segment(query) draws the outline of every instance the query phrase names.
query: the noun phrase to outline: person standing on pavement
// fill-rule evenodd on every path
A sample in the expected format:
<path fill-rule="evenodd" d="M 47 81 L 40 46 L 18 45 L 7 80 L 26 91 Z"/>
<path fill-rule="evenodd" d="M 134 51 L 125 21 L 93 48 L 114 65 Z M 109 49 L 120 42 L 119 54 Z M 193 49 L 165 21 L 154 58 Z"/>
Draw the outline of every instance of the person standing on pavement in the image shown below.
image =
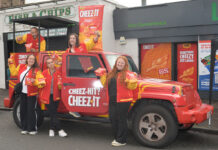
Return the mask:
<path fill-rule="evenodd" d="M 60 92 L 61 86 L 61 76 L 60 72 L 55 69 L 55 65 L 53 60 L 52 58 L 48 58 L 46 61 L 48 69 L 44 70 L 43 73 L 42 73 L 45 78 L 46 86 L 41 89 L 40 90 L 40 94 L 39 94 L 41 102 L 45 104 L 48 110 L 50 118 L 50 126 L 49 135 L 50 137 L 54 137 L 55 135 L 55 131 L 57 130 L 60 137 L 66 137 L 67 135 L 67 134 L 61 127 L 60 122 L 57 117 L 57 111 L 61 97 L 61 90 Z"/>
<path fill-rule="evenodd" d="M 16 67 L 13 60 L 10 57 L 8 60 L 8 65 L 10 70 L 11 76 L 18 76 L 18 81 L 23 81 L 22 84 L 22 92 L 20 96 L 20 113 L 21 127 L 22 129 L 21 134 L 25 134 L 30 133 L 28 134 L 33 135 L 37 134 L 37 115 L 36 111 L 37 105 L 37 101 L 36 97 L 38 94 L 38 87 L 46 83 L 40 79 L 43 79 L 43 75 L 42 75 L 40 70 L 39 70 L 36 58 L 33 54 L 29 55 L 28 55 L 26 60 L 26 64 L 21 64 Z"/>
<path fill-rule="evenodd" d="M 25 44 L 26 48 L 26 52 L 40 52 L 45 51 L 46 47 L 46 42 L 44 38 L 40 34 L 40 51 L 39 48 L 39 32 L 37 28 L 36 27 L 32 27 L 30 33 L 26 34 L 22 35 L 24 36 L 19 36 L 16 38 L 16 42 L 19 44 L 27 43 Z"/>
<path fill-rule="evenodd" d="M 111 144 L 113 145 L 111 146 L 122 146 L 126 145 L 127 135 L 128 130 L 127 123 L 128 111 L 130 104 L 133 99 L 133 92 L 132 90 L 136 89 L 137 85 L 137 79 L 135 73 L 129 71 L 128 68 L 128 61 L 126 57 L 124 56 L 119 56 L 116 61 L 114 66 L 111 72 L 109 72 L 107 76 L 105 70 L 104 70 L 99 72 L 98 73 L 98 68 L 95 72 L 97 76 L 100 76 L 100 79 L 103 85 L 108 87 L 109 101 L 109 115 L 111 122 L 114 135 L 114 139 Z"/>

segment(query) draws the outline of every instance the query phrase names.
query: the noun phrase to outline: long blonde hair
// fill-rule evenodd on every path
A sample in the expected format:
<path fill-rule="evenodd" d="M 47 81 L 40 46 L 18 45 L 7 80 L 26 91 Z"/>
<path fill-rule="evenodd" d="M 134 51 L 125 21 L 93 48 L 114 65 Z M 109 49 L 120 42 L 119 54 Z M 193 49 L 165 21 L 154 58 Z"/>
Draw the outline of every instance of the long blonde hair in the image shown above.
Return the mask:
<path fill-rule="evenodd" d="M 117 77 L 117 71 L 118 71 L 117 67 L 117 63 L 119 59 L 123 59 L 125 63 L 125 64 L 124 68 L 120 71 L 121 75 L 120 79 L 120 83 L 123 84 L 125 83 L 126 75 L 126 70 L 127 72 L 129 67 L 128 64 L 128 59 L 124 56 L 120 56 L 117 58 L 112 70 L 111 69 L 111 73 L 110 71 L 107 77 L 107 82 L 110 83 L 111 79 L 115 77 L 116 79 Z"/>

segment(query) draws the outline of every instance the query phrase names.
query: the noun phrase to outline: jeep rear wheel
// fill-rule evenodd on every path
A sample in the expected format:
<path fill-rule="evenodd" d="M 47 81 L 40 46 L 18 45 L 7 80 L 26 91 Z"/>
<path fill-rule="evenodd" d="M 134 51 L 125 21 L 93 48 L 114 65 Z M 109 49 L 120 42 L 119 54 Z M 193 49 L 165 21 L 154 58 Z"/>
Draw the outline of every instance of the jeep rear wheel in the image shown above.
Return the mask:
<path fill-rule="evenodd" d="M 144 145 L 157 148 L 163 147 L 169 145 L 176 138 L 178 131 L 177 123 L 175 119 L 174 118 L 173 113 L 165 107 L 160 104 L 143 104 L 138 108 L 133 121 L 133 131 L 134 135 L 139 142 Z"/>
<path fill-rule="evenodd" d="M 18 100 L 17 99 L 13 107 L 13 118 L 16 125 L 20 128 L 21 128 L 20 115 L 20 101 Z M 37 107 L 36 111 L 37 113 L 37 125 L 39 128 L 42 124 L 44 120 L 44 116 L 42 110 L 41 111 L 40 107 Z"/>

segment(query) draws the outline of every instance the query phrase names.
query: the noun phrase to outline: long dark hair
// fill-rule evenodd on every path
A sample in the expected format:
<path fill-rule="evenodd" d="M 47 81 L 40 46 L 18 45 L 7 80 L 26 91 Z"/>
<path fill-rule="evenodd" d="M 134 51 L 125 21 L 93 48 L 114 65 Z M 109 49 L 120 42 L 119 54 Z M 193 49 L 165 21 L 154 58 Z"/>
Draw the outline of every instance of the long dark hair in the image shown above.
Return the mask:
<path fill-rule="evenodd" d="M 28 64 L 28 59 L 30 56 L 34 56 L 35 60 L 34 64 L 31 66 L 32 72 L 34 77 L 36 73 L 35 74 L 35 69 L 38 68 L 39 68 L 36 57 L 34 54 L 31 54 L 27 56 L 26 60 L 26 64 Z"/>
<path fill-rule="evenodd" d="M 74 33 L 71 33 L 68 38 L 68 47 L 71 48 L 72 48 L 72 45 L 70 43 L 70 38 L 71 36 L 75 36 L 76 38 L 76 43 L 75 47 L 79 47 L 80 43 L 79 42 L 79 38 L 78 34 Z"/>

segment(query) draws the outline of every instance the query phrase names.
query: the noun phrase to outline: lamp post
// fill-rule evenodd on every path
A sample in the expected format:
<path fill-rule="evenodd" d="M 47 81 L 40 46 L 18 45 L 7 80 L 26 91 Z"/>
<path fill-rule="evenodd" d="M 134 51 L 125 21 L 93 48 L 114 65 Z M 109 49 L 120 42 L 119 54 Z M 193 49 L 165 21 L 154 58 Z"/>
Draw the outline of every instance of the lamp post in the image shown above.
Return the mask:
<path fill-rule="evenodd" d="M 142 6 L 146 6 L 146 0 L 141 0 L 141 4 Z"/>

